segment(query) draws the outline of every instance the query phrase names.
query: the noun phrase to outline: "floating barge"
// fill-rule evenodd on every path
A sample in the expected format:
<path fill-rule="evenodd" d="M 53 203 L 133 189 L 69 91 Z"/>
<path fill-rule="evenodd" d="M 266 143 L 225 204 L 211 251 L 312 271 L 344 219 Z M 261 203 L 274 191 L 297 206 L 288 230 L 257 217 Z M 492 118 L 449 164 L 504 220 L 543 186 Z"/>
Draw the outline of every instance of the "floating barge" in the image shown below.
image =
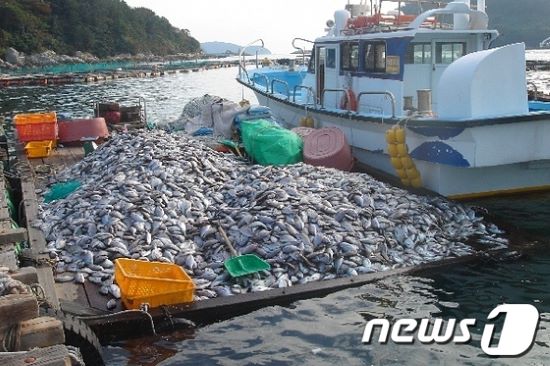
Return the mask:
<path fill-rule="evenodd" d="M 71 337 L 67 337 L 67 341 L 84 349 L 84 356 L 97 360 L 101 353 L 99 342 L 105 344 L 109 342 L 153 334 L 159 331 L 194 325 L 204 325 L 241 315 L 268 306 L 285 306 L 299 300 L 325 296 L 333 292 L 374 282 L 387 277 L 419 273 L 433 268 L 476 260 L 475 256 L 448 259 L 420 266 L 310 283 L 252 293 L 248 293 L 150 309 L 144 308 L 140 310 L 124 310 L 118 302 L 114 309 L 108 311 L 105 304 L 109 298 L 99 294 L 97 285 L 87 281 L 83 284 L 54 282 L 54 264 L 50 258 L 43 233 L 31 225 L 37 219 L 39 209 L 37 193 L 44 190 L 55 174 L 78 163 L 85 155 L 82 146 L 65 147 L 54 149 L 50 156 L 36 159 L 28 159 L 22 146 L 10 134 L 0 151 L 5 165 L 13 171 L 17 171 L 19 179 L 15 179 L 11 185 L 18 194 L 17 203 L 22 209 L 19 213 L 20 223 L 23 228 L 9 235 L 19 235 L 11 240 L 27 238 L 29 246 L 21 255 L 21 265 L 35 267 L 37 271 L 37 278 L 44 292 L 43 300 L 46 311 L 61 318 L 68 327 L 78 327 L 79 331 L 70 333 Z M 66 332 L 74 328 L 65 328 Z"/>
<path fill-rule="evenodd" d="M 106 297 L 99 294 L 96 285 L 88 282 L 82 285 L 71 283 L 54 283 L 52 270 L 46 250 L 44 236 L 40 231 L 32 227 L 31 223 L 37 216 L 38 208 L 36 190 L 44 188 L 50 175 L 71 166 L 79 161 L 84 155 L 82 147 L 66 147 L 55 150 L 50 157 L 28 160 L 21 146 L 12 142 L 12 152 L 16 159 L 9 162 L 18 165 L 21 178 L 22 205 L 25 209 L 24 214 L 31 250 L 24 255 L 26 263 L 37 267 L 40 272 L 40 282 L 44 288 L 48 302 L 53 306 L 73 315 L 83 318 L 98 334 L 103 341 L 123 338 L 134 334 L 139 324 L 148 319 L 148 315 L 139 311 L 126 312 L 116 315 L 122 310 L 119 306 L 110 312 L 105 309 Z M 156 320 L 166 320 L 172 317 L 181 317 L 201 324 L 205 324 L 248 312 L 262 307 L 289 303 L 301 299 L 323 296 L 329 293 L 351 287 L 359 286 L 385 277 L 418 272 L 426 269 L 458 262 L 469 261 L 471 257 L 446 260 L 413 268 L 394 270 L 352 277 L 317 282 L 261 292 L 244 294 L 201 301 L 189 304 L 175 305 L 150 310 L 149 314 Z M 121 323 L 127 324 L 120 328 Z"/>

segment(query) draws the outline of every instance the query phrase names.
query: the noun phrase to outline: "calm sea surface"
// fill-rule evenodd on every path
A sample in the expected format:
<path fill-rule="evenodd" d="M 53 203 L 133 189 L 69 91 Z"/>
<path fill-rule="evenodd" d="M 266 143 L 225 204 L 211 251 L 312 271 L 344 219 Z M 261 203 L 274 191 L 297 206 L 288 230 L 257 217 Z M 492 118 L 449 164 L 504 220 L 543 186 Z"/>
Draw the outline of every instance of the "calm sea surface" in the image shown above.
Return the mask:
<path fill-rule="evenodd" d="M 476 201 L 470 204 L 487 208 L 493 219 L 506 228 L 514 245 L 520 247 L 521 256 L 501 258 L 486 258 L 470 264 L 454 265 L 416 275 L 391 278 L 359 288 L 338 292 L 323 298 L 296 302 L 287 307 L 269 307 L 226 321 L 195 329 L 166 333 L 153 338 L 147 337 L 104 347 L 108 365 L 410 365 L 550 365 L 550 219 L 550 193 Z M 243 90 L 233 79 L 238 69 L 232 68 L 188 74 L 178 74 L 156 79 L 125 79 L 97 84 L 9 89 L 0 89 L 0 113 L 9 116 L 14 112 L 44 109 L 53 109 L 79 116 L 91 115 L 93 102 L 118 99 L 131 105 L 140 95 L 147 100 L 151 119 L 160 123 L 176 119 L 189 99 L 209 93 L 237 101 L 242 100 Z M 474 330 L 473 343 L 466 345 L 427 345 L 397 346 L 391 343 L 384 345 L 363 345 L 361 339 L 366 321 L 375 317 L 385 317 L 389 319 L 438 317 L 447 318 L 475 318 L 480 320 Z M 520 359 L 493 359 L 483 355 L 479 343 L 485 319 L 492 309 L 503 302 L 533 304 L 542 315 L 534 348 Z M 539 73 L 529 76 L 543 85 L 548 79 Z M 256 101 L 251 92 L 244 91 L 245 98 Z"/>

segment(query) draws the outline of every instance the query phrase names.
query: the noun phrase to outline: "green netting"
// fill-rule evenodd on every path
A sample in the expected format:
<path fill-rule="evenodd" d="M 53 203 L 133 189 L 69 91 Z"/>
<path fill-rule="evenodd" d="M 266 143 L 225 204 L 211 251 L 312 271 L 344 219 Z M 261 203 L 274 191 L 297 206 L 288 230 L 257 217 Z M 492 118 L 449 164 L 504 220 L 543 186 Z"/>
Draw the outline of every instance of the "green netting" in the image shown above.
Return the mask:
<path fill-rule="evenodd" d="M 56 74 L 83 73 L 87 73 L 111 71 L 119 69 L 126 70 L 139 70 L 146 69 L 150 70 L 155 65 L 161 65 L 165 70 L 184 68 L 202 67 L 213 62 L 203 61 L 195 61 L 183 60 L 181 61 L 171 61 L 160 63 L 147 62 L 125 61 L 102 62 L 90 63 L 63 64 L 29 67 L 21 67 L 14 70 L 0 69 L 1 73 L 15 74 Z"/>
<path fill-rule="evenodd" d="M 295 133 L 291 131 L 275 125 L 272 122 L 262 119 L 246 121 L 241 122 L 241 136 L 246 151 L 253 160 L 262 165 L 285 165 L 294 164 L 302 161 L 303 143 L 302 139 Z"/>
<path fill-rule="evenodd" d="M 10 213 L 10 217 L 13 219 L 17 219 L 17 213 L 15 207 L 13 203 L 13 199 L 11 193 L 7 190 L 5 190 L 4 193 L 5 198 L 9 213 Z"/>
<path fill-rule="evenodd" d="M 62 183 L 58 183 L 54 185 L 50 188 L 50 191 L 46 193 L 43 200 L 47 203 L 57 200 L 65 198 L 78 189 L 81 185 L 81 183 L 77 181 L 69 181 Z"/>

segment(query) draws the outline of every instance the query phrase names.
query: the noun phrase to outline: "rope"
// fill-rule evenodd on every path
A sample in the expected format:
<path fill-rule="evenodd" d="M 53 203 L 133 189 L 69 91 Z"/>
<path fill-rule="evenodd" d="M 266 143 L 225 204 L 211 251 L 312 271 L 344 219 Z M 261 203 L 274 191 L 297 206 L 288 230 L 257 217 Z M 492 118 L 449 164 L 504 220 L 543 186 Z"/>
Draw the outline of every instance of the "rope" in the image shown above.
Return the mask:
<path fill-rule="evenodd" d="M 5 334 L 4 338 L 2 342 L 2 348 L 3 352 L 11 352 L 20 349 L 20 335 L 21 329 L 20 324 L 15 324 L 8 329 Z"/>
<path fill-rule="evenodd" d="M 47 266 L 51 267 L 54 271 L 54 275 L 55 273 L 55 268 L 58 261 L 57 259 L 41 258 L 36 259 L 34 256 L 30 256 L 20 255 L 20 259 L 23 260 L 28 261 L 32 263 L 36 266 Z"/>
<path fill-rule="evenodd" d="M 67 351 L 68 349 L 69 356 L 73 362 L 72 363 L 73 366 L 75 365 L 80 366 L 86 366 L 79 348 L 73 346 L 67 345 L 66 344 Z"/>
<path fill-rule="evenodd" d="M 43 288 L 40 284 L 37 283 L 29 285 L 29 287 L 32 293 L 36 298 L 40 308 L 44 305 L 47 307 L 52 308 L 54 308 L 52 306 L 47 299 L 44 288 Z"/>
<path fill-rule="evenodd" d="M 170 324 L 172 329 L 176 328 L 175 327 L 172 316 L 165 305 L 161 305 L 161 310 L 163 311 L 165 318 L 169 320 Z"/>
<path fill-rule="evenodd" d="M 148 311 L 148 306 L 144 307 L 142 303 L 142 308 L 146 309 L 144 310 L 127 310 L 115 313 L 102 315 L 92 316 L 79 316 L 76 318 L 83 320 L 98 320 L 107 319 L 124 314 L 133 313 L 138 313 L 146 315 L 149 319 L 151 324 L 151 331 L 152 335 L 157 335 L 153 319 L 151 315 Z"/>

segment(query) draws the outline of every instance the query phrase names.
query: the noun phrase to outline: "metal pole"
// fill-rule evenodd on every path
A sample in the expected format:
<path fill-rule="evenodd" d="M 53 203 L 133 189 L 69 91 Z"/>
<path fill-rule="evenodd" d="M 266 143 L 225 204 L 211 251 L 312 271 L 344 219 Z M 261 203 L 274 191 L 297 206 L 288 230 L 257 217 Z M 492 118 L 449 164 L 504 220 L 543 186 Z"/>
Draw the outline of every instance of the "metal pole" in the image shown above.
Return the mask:
<path fill-rule="evenodd" d="M 397 17 L 397 24 L 400 25 L 400 21 L 401 9 L 401 1 L 402 0 L 398 1 L 398 7 L 397 12 L 398 10 Z"/>

